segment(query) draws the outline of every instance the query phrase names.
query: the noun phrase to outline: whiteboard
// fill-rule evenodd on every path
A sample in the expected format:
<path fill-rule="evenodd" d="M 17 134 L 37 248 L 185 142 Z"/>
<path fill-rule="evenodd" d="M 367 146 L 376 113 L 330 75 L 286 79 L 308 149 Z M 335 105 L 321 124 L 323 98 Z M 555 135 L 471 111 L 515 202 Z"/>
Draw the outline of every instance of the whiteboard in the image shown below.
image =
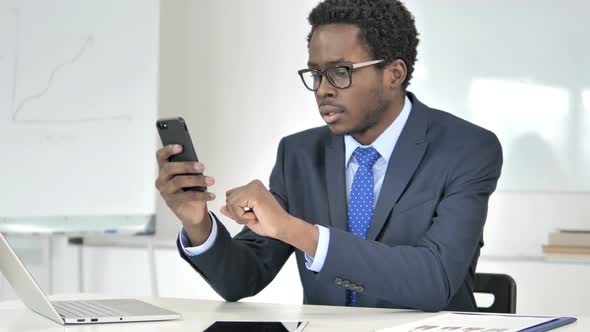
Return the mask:
<path fill-rule="evenodd" d="M 590 190 L 590 90 L 590 23 L 587 18 L 590 3 L 583 0 L 560 2 L 545 0 L 527 0 L 519 1 L 421 0 L 405 2 L 414 15 L 421 39 L 415 76 L 409 89 L 430 106 L 440 108 L 491 130 L 498 135 L 504 149 L 504 166 L 498 189 L 506 191 L 518 191 L 573 192 Z"/>
<path fill-rule="evenodd" d="M 155 153 L 156 146 L 155 123 L 157 117 L 159 6 L 158 0 L 97 1 L 63 0 L 41 1 L 1 0 L 0 5 L 0 149 L 3 158 L 0 164 L 0 217 L 81 215 L 85 216 L 151 214 L 155 212 L 155 191 L 153 183 L 156 176 Z"/>

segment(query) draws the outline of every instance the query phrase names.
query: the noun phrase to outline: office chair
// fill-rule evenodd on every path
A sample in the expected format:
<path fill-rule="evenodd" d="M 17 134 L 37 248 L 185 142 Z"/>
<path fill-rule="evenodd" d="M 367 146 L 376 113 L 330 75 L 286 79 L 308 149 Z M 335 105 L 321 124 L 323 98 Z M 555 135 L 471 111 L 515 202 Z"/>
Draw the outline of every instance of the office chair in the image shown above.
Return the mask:
<path fill-rule="evenodd" d="M 517 293 L 516 284 L 513 278 L 506 274 L 475 273 L 475 282 L 474 293 L 483 293 L 492 294 L 494 297 L 494 303 L 489 307 L 479 307 L 477 308 L 479 312 L 510 313 L 516 313 L 516 295 Z"/>

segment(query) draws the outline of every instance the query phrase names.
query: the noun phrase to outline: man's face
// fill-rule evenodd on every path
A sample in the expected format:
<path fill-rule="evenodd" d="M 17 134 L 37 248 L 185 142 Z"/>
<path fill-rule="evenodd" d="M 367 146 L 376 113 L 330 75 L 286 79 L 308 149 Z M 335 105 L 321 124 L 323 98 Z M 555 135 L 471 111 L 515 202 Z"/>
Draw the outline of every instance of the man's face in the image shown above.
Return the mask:
<path fill-rule="evenodd" d="M 363 143 L 361 138 L 372 130 L 376 130 L 383 118 L 383 114 L 387 111 L 390 100 L 386 97 L 383 70 L 374 66 L 370 66 L 353 70 L 351 86 L 345 89 L 337 89 L 330 84 L 327 78 L 323 77 L 319 88 L 315 93 L 316 100 L 322 117 L 332 132 L 337 135 L 350 134 Z M 356 25 L 342 24 L 321 25 L 315 30 L 310 41 L 308 68 L 322 70 L 329 66 L 359 63 L 373 60 L 359 38 L 359 29 Z"/>

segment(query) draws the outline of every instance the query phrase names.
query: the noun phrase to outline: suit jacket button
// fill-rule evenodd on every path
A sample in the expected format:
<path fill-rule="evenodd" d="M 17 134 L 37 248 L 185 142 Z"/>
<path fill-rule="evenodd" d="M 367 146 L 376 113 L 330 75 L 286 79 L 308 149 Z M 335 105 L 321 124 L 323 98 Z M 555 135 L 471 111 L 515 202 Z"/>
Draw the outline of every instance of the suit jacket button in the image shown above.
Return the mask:
<path fill-rule="evenodd" d="M 357 287 L 357 292 L 361 293 L 364 292 L 365 288 L 364 290 L 364 287 L 360 286 Z"/>
<path fill-rule="evenodd" d="M 342 282 L 342 286 L 345 288 L 349 288 L 350 284 L 351 283 L 347 280 L 345 280 Z"/>
<path fill-rule="evenodd" d="M 335 280 L 335 284 L 337 285 L 341 285 L 343 281 L 342 278 L 336 278 Z"/>

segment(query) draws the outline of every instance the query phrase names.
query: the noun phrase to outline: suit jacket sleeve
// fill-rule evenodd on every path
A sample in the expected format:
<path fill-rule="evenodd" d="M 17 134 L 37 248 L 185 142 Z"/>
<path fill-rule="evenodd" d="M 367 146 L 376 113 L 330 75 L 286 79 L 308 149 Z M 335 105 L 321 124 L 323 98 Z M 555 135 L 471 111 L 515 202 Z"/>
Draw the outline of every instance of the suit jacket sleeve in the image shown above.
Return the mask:
<path fill-rule="evenodd" d="M 444 309 L 463 282 L 480 242 L 487 213 L 488 200 L 495 188 L 501 172 L 502 160 L 501 146 L 495 135 L 488 132 L 484 139 L 473 142 L 466 143 L 467 147 L 462 151 L 457 152 L 456 164 L 448 175 L 444 192 L 437 206 L 435 216 L 430 227 L 415 246 L 389 246 L 380 242 L 361 239 L 348 232 L 334 227 L 330 228 L 330 244 L 324 266 L 316 276 L 319 281 L 334 283 L 335 278 L 344 279 L 363 287 L 365 295 L 380 298 L 403 307 L 409 307 L 429 311 L 438 311 Z"/>
<path fill-rule="evenodd" d="M 293 247 L 279 240 L 261 236 L 253 232 L 246 227 L 232 239 L 229 233 L 222 223 L 218 222 L 218 233 L 214 244 L 209 250 L 197 256 L 187 256 L 177 240 L 180 255 L 205 279 L 218 294 L 228 301 L 236 301 L 242 298 L 255 295 L 268 285 L 275 277 L 293 251 Z M 283 179 L 283 141 L 280 142 L 276 165 L 271 173 L 270 184 L 272 193 L 284 209 L 288 211 L 288 205 L 285 194 Z"/>

